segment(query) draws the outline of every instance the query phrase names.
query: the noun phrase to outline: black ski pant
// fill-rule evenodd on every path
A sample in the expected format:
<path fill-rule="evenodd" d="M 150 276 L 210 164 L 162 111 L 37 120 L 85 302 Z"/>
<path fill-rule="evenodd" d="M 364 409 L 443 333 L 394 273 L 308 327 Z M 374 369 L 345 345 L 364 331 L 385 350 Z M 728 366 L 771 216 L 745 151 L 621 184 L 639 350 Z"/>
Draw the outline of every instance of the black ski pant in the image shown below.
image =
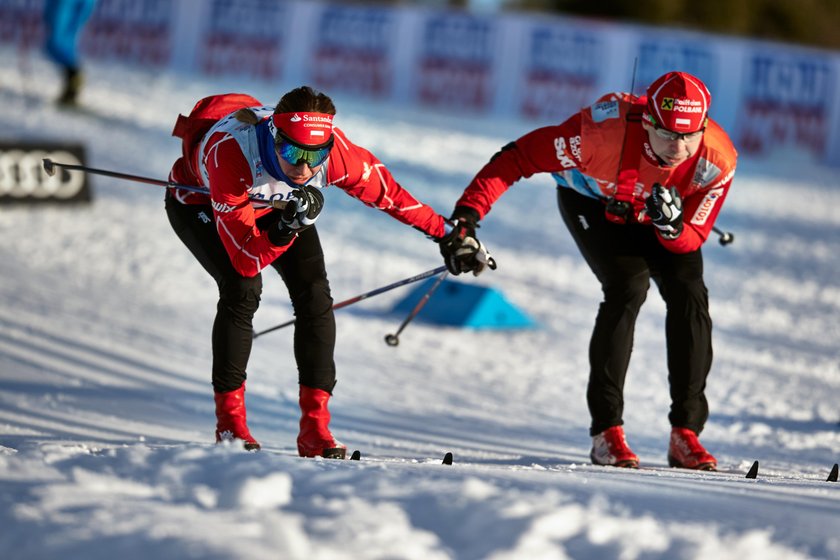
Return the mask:
<path fill-rule="evenodd" d="M 602 286 L 603 298 L 597 314 L 589 348 L 590 374 L 586 398 L 592 419 L 590 434 L 595 435 L 610 427 L 623 424 L 623 388 L 632 350 L 637 315 L 646 298 L 652 277 L 667 306 L 665 328 L 671 403 L 669 419 L 672 426 L 689 428 L 700 434 L 708 417 L 708 406 L 704 391 L 712 360 L 712 326 L 708 306 L 708 293 L 703 278 L 703 261 L 700 249 L 684 254 L 671 253 L 659 243 L 654 227 L 635 224 L 616 224 L 606 219 L 603 203 L 563 187 L 557 187 L 560 212 L 580 251 Z"/>
<path fill-rule="evenodd" d="M 246 370 L 253 342 L 252 319 L 259 306 L 262 289 L 262 274 L 251 277 L 242 276 L 234 268 L 216 230 L 211 205 L 183 205 L 167 193 L 166 211 L 173 230 L 218 285 L 219 297 L 212 333 L 212 384 L 216 393 L 238 389 L 246 379 Z M 290 248 L 270 265 L 279 272 L 287 288 L 295 314 L 294 339 L 294 352 L 300 384 L 332 392 L 336 376 L 334 357 L 336 330 L 331 297 L 320 240 L 314 226 L 301 232 Z M 259 219 L 257 225 L 262 229 L 277 220 L 270 214 Z"/>

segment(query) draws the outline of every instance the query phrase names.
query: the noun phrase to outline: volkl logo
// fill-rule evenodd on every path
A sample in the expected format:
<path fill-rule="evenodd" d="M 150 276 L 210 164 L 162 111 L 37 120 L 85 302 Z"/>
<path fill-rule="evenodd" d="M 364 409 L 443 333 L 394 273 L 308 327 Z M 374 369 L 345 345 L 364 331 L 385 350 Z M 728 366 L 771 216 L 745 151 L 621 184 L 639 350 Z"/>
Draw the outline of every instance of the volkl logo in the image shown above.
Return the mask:
<path fill-rule="evenodd" d="M 2 143 L 0 147 L 0 202 L 18 202 L 22 203 L 49 202 L 90 201 L 91 197 L 85 174 L 77 171 L 73 172 L 59 167 L 53 176 L 48 175 L 43 167 L 43 160 L 47 158 L 68 165 L 84 165 L 84 149 L 80 146 L 68 146 Z"/>

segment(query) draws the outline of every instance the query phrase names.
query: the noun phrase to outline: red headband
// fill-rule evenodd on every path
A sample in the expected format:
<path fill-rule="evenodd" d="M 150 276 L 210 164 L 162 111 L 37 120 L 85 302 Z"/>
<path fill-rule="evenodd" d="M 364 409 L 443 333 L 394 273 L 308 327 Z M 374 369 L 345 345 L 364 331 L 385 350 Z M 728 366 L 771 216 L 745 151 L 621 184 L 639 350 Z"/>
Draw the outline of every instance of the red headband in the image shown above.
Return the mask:
<path fill-rule="evenodd" d="M 332 126 L 333 115 L 313 112 L 295 112 L 291 113 L 281 113 L 272 115 L 272 123 L 283 135 L 297 144 L 304 146 L 316 146 L 324 144 L 330 140 L 332 135 Z"/>

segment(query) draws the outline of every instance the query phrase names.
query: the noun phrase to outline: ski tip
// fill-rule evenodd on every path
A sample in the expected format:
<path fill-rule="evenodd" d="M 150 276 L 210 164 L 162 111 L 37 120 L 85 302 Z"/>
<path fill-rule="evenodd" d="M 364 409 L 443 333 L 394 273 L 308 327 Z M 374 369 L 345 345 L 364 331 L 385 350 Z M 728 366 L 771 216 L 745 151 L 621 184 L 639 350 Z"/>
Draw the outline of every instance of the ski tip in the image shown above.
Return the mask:
<path fill-rule="evenodd" d="M 839 464 L 835 463 L 827 479 L 825 480 L 828 482 L 837 482 L 838 480 L 838 472 L 840 469 Z"/>
<path fill-rule="evenodd" d="M 442 463 L 442 464 L 447 465 L 452 465 L 453 461 L 453 455 L 451 452 L 447 452 L 444 456 Z"/>
<path fill-rule="evenodd" d="M 350 460 L 357 461 L 361 460 L 361 454 L 359 450 L 354 450 L 350 456 Z"/>
<path fill-rule="evenodd" d="M 759 463 L 756 459 L 751 467 L 747 473 L 745 478 L 750 479 L 756 479 L 758 472 L 759 467 Z"/>

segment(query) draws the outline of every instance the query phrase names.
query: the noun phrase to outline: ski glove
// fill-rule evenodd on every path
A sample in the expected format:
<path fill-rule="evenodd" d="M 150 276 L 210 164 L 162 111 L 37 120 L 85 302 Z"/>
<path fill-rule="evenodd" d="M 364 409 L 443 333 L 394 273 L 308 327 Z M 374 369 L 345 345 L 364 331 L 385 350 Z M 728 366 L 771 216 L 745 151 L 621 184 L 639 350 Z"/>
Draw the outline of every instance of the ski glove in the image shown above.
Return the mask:
<path fill-rule="evenodd" d="M 285 207 L 280 212 L 280 217 L 276 225 L 269 232 L 269 239 L 275 245 L 280 246 L 287 245 L 300 232 L 314 225 L 324 205 L 324 198 L 319 188 L 305 185 L 292 191 L 293 198 L 287 202 Z"/>
<path fill-rule="evenodd" d="M 675 186 L 667 188 L 655 182 L 650 196 L 645 200 L 646 212 L 653 224 L 659 231 L 663 238 L 671 240 L 678 238 L 683 229 L 682 200 Z"/>
<path fill-rule="evenodd" d="M 458 275 L 464 272 L 472 272 L 474 276 L 478 276 L 488 267 L 492 270 L 496 270 L 496 263 L 487 250 L 475 235 L 475 230 L 478 226 L 478 215 L 475 210 L 465 207 L 457 207 L 448 223 L 452 226 L 451 231 L 443 237 L 437 240 L 440 250 L 447 268 L 451 274 Z"/>
<path fill-rule="evenodd" d="M 280 222 L 280 228 L 284 227 L 291 230 L 299 231 L 307 228 L 314 224 L 318 217 L 324 205 L 324 197 L 318 188 L 306 185 L 292 191 L 293 199 L 288 201 L 285 208 L 282 211 Z"/>

